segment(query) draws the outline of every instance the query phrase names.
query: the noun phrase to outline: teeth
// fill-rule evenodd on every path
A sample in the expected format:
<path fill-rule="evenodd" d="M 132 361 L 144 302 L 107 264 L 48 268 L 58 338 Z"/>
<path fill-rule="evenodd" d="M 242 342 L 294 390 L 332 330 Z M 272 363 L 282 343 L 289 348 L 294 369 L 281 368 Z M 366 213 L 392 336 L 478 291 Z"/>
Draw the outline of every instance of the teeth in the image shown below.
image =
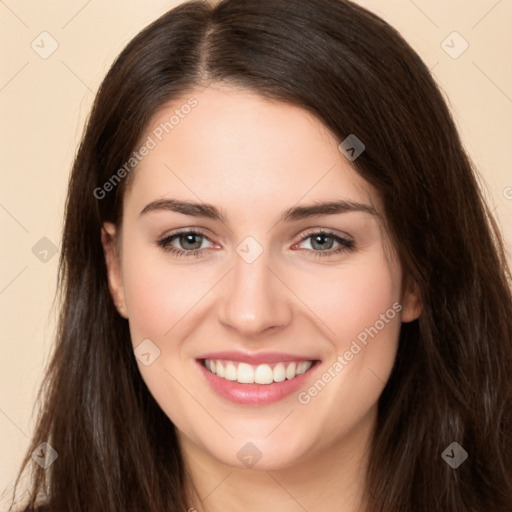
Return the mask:
<path fill-rule="evenodd" d="M 254 378 L 255 383 L 262 384 L 269 384 L 273 382 L 273 371 L 268 364 L 264 364 L 257 366 Z"/>
<path fill-rule="evenodd" d="M 308 369 L 307 364 L 307 362 L 301 361 L 303 362 L 299 362 L 296 369 L 296 375 L 302 374 Z"/>
<path fill-rule="evenodd" d="M 254 372 L 253 368 L 249 365 L 244 363 L 240 363 L 238 367 L 237 376 L 237 381 L 241 383 L 254 383 Z"/>
<path fill-rule="evenodd" d="M 291 379 L 295 377 L 296 373 L 296 363 L 294 362 L 292 363 L 290 363 L 286 369 L 286 377 L 287 379 Z"/>
<path fill-rule="evenodd" d="M 286 378 L 286 371 L 285 366 L 283 363 L 279 363 L 274 367 L 273 374 L 273 380 L 276 382 L 281 382 L 285 380 Z"/>
<path fill-rule="evenodd" d="M 212 373 L 225 379 L 242 383 L 270 384 L 274 382 L 281 382 L 285 380 L 290 380 L 306 372 L 312 365 L 314 361 L 289 362 L 291 363 L 280 362 L 272 366 L 268 364 L 263 364 L 254 366 L 244 363 L 237 363 L 230 361 L 211 360 L 207 359 L 204 362 L 205 367 Z"/>
<path fill-rule="evenodd" d="M 229 362 L 226 366 L 224 373 L 224 378 L 228 380 L 237 380 L 237 371 L 236 367 L 233 363 Z"/>

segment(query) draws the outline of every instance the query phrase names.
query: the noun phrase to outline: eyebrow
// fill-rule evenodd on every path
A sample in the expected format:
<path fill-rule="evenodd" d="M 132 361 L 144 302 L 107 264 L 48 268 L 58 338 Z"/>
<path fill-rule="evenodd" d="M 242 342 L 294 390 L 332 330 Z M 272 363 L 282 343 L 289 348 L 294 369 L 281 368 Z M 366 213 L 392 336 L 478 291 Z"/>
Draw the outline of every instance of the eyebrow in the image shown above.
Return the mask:
<path fill-rule="evenodd" d="M 339 200 L 340 201 L 318 202 L 305 206 L 298 206 L 292 207 L 282 212 L 279 222 L 289 222 L 301 220 L 312 217 L 324 215 L 331 215 L 349 212 L 363 212 L 372 215 L 377 216 L 377 212 L 373 206 L 353 201 Z M 144 207 L 138 216 L 155 211 L 170 211 L 179 213 L 190 216 L 199 217 L 226 222 L 226 217 L 218 208 L 213 205 L 205 203 L 198 203 L 173 199 L 163 199 L 154 201 Z"/>

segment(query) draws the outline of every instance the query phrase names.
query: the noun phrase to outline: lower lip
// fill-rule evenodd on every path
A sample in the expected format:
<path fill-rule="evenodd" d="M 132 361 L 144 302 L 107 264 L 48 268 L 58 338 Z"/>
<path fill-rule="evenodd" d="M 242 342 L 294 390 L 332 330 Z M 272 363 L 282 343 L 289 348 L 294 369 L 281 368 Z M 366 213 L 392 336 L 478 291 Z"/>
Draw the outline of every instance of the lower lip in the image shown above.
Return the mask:
<path fill-rule="evenodd" d="M 308 371 L 292 379 L 270 384 L 242 384 L 236 381 L 228 380 L 211 373 L 204 365 L 202 361 L 196 361 L 207 381 L 215 392 L 222 397 L 236 404 L 257 406 L 271 404 L 279 401 L 298 391 L 307 381 L 316 367 L 320 361 L 315 361 Z"/>

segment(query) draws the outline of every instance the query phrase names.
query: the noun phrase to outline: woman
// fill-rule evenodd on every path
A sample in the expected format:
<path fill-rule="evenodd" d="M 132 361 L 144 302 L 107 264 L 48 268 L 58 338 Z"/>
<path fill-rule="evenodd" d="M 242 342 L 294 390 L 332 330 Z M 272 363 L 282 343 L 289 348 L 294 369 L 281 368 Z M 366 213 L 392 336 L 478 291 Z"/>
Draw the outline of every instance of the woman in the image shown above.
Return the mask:
<path fill-rule="evenodd" d="M 47 375 L 45 404 L 24 464 L 34 464 L 32 497 L 27 510 L 46 502 L 45 511 L 108 511 L 327 510 L 344 512 L 451 511 L 510 511 L 512 507 L 512 303 L 509 274 L 500 234 L 484 202 L 446 104 L 423 62 L 392 27 L 365 9 L 344 0 L 225 0 L 214 6 L 199 2 L 185 3 L 161 17 L 132 40 L 113 65 L 100 88 L 72 172 L 67 203 L 61 261 L 62 306 L 56 349 Z"/>

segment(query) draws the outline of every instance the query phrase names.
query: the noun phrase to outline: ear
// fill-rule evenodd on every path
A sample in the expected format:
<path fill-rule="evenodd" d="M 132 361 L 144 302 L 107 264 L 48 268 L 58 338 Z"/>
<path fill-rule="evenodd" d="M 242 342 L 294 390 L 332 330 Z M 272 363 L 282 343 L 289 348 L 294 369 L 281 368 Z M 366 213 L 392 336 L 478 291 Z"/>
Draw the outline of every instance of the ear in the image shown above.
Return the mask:
<path fill-rule="evenodd" d="M 116 235 L 116 225 L 110 222 L 105 222 L 102 227 L 101 233 L 101 237 L 105 258 L 107 268 L 109 288 L 113 301 L 120 315 L 125 318 L 128 318 L 121 269 L 121 263 L 118 245 Z"/>
<path fill-rule="evenodd" d="M 423 310 L 423 302 L 418 289 L 416 282 L 408 278 L 403 290 L 401 320 L 406 323 L 414 321 L 420 316 Z"/>

